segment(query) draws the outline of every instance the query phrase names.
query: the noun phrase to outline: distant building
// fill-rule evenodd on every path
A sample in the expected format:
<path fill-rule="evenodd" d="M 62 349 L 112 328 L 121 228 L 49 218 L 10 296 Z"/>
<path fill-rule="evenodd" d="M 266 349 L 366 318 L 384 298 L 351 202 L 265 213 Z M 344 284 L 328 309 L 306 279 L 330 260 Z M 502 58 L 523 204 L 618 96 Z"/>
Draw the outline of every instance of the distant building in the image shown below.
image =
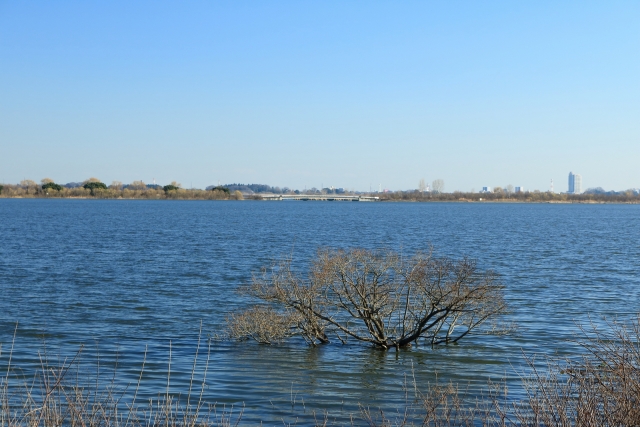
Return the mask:
<path fill-rule="evenodd" d="M 525 191 L 524 187 L 518 186 L 516 186 L 515 189 L 515 193 L 521 193 L 525 192 Z"/>
<path fill-rule="evenodd" d="M 568 181 L 568 193 L 571 194 L 579 194 L 582 192 L 582 188 L 581 175 L 570 172 L 569 174 Z"/>
<path fill-rule="evenodd" d="M 490 187 L 482 187 L 481 193 L 490 193 L 492 192 L 492 188 Z"/>

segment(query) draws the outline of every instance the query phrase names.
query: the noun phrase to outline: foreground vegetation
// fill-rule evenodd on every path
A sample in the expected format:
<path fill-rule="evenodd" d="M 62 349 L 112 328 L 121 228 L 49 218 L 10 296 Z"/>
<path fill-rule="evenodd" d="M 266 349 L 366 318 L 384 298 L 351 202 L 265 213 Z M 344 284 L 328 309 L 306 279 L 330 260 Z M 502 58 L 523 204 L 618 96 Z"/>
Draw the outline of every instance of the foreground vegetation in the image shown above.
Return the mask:
<path fill-rule="evenodd" d="M 405 406 L 389 412 L 361 406 L 360 412 L 352 415 L 351 425 L 382 426 L 497 426 L 563 427 L 640 426 L 640 321 L 636 320 L 628 325 L 611 323 L 605 331 L 593 327 L 584 331 L 578 341 L 584 350 L 583 354 L 570 360 L 549 361 L 544 369 L 538 368 L 532 359 L 528 360 L 530 372 L 522 376 L 526 398 L 512 400 L 505 385 L 489 384 L 484 397 L 470 397 L 454 384 L 411 384 L 407 386 Z M 36 375 L 29 379 L 22 376 L 20 367 L 11 365 L 12 347 L 2 355 L 7 364 L 5 374 L 0 379 L 0 427 L 98 427 L 109 426 L 132 427 L 152 426 L 185 427 L 229 426 L 242 424 L 242 410 L 216 407 L 215 402 L 205 402 L 204 391 L 206 387 L 209 355 L 202 376 L 196 379 L 194 373 L 199 351 L 198 347 L 189 387 L 182 396 L 169 393 L 170 373 L 167 378 L 167 389 L 157 390 L 157 397 L 148 401 L 138 397 L 145 366 L 143 362 L 137 383 L 123 388 L 115 370 L 111 375 L 92 375 L 80 369 L 81 350 L 73 359 L 55 362 L 46 357 L 46 352 L 40 355 L 41 365 Z M 315 425 L 336 425 L 330 414 L 316 414 Z"/>

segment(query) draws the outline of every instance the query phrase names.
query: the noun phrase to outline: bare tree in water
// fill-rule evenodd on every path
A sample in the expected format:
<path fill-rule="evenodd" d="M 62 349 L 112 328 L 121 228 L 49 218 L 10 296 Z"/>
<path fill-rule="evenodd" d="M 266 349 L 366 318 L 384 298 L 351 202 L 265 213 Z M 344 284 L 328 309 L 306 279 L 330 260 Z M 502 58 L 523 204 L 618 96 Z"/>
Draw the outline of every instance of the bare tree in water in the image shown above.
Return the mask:
<path fill-rule="evenodd" d="M 271 305 L 269 325 L 279 325 L 287 330 L 278 334 L 268 333 L 281 339 L 294 334 L 302 335 L 310 344 L 327 343 L 334 338 L 344 343 L 351 339 L 368 343 L 383 349 L 407 347 L 420 340 L 431 345 L 454 343 L 486 324 L 494 324 L 507 309 L 503 296 L 503 286 L 492 271 L 479 271 L 475 261 L 465 258 L 455 261 L 448 258 L 435 257 L 432 253 L 419 253 L 408 259 L 393 251 L 374 251 L 363 249 L 339 250 L 325 249 L 319 251 L 306 277 L 294 272 L 289 259 L 262 271 L 243 292 Z M 260 332 L 247 330 L 250 325 L 264 325 L 264 321 L 257 319 L 249 320 L 251 316 L 265 317 L 265 312 L 252 307 L 246 311 L 229 317 L 228 331 L 232 338 L 255 338 Z M 275 321 L 274 314 L 281 317 L 279 321 Z"/>

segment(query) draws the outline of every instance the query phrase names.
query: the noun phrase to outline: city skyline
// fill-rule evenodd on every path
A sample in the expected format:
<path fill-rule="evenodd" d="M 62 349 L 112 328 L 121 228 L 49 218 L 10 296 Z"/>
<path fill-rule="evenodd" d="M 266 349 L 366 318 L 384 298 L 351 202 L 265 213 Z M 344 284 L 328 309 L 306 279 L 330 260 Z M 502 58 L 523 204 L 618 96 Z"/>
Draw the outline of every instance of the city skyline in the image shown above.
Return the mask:
<path fill-rule="evenodd" d="M 574 174 L 573 172 L 569 172 L 568 181 L 568 191 L 566 191 L 570 194 L 578 194 L 582 193 L 582 176 L 579 174 Z"/>
<path fill-rule="evenodd" d="M 253 182 L 299 188 L 331 185 L 366 190 L 371 185 L 396 190 L 414 189 L 420 180 L 443 179 L 447 191 L 479 189 L 484 185 L 515 185 L 547 192 L 550 179 L 562 184 L 568 170 L 579 170 L 587 179 L 582 185 L 620 191 L 640 187 L 636 163 L 640 155 L 640 25 L 640 2 L 533 3 L 348 3 L 301 4 L 295 2 L 158 4 L 151 1 L 95 3 L 63 1 L 26 3 L 4 2 L 0 7 L 0 179 L 7 183 L 50 177 L 61 183 L 97 176 L 104 181 L 178 181 L 198 189 L 217 182 Z"/>

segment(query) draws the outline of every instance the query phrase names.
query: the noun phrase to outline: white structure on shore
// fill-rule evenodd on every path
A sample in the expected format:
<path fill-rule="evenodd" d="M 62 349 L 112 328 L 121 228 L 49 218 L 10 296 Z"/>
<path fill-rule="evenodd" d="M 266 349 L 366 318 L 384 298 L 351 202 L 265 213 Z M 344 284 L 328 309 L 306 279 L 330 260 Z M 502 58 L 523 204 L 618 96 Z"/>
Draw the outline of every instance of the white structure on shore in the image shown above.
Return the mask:
<path fill-rule="evenodd" d="M 568 193 L 571 194 L 579 194 L 582 192 L 582 188 L 581 175 L 570 172 L 569 174 L 568 181 Z"/>
<path fill-rule="evenodd" d="M 515 193 L 521 193 L 525 192 L 525 191 L 524 187 L 520 186 L 516 186 L 515 189 Z"/>

